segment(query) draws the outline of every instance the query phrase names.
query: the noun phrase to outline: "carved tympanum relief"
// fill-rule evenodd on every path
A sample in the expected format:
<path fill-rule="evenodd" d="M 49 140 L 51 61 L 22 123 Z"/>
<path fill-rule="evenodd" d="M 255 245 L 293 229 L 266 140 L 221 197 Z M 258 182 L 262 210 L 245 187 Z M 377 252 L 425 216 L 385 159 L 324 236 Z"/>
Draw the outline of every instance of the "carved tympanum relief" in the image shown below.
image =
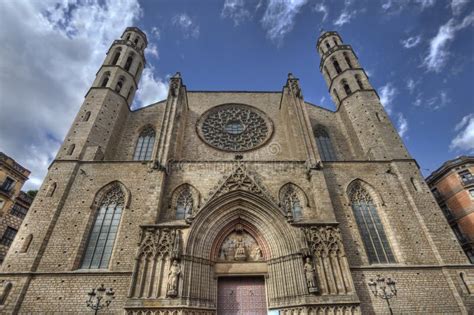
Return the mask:
<path fill-rule="evenodd" d="M 237 227 L 234 231 L 227 236 L 223 242 L 219 250 L 217 260 L 220 262 L 227 262 L 250 261 L 263 261 L 263 256 L 262 251 L 258 243 L 253 236 L 241 228 Z"/>
<path fill-rule="evenodd" d="M 263 113 L 256 109 L 247 105 L 239 104 L 227 104 L 215 107 L 208 111 L 203 115 L 198 123 L 197 130 L 200 137 L 208 144 L 218 149 L 236 152 L 250 150 L 262 145 L 269 139 L 272 133 L 272 124 L 268 117 Z"/>

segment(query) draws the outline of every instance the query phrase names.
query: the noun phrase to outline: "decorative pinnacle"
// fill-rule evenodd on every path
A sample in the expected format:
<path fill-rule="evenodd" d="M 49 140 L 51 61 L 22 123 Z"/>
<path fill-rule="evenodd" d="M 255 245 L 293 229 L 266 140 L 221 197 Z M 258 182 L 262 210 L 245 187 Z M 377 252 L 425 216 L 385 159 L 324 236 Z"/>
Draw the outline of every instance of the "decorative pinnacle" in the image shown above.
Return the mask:
<path fill-rule="evenodd" d="M 295 79 L 294 75 L 290 72 L 289 74 L 288 72 L 288 79 Z"/>
<path fill-rule="evenodd" d="M 180 72 L 176 72 L 176 74 L 172 77 L 175 78 L 181 78 L 181 73 Z"/>

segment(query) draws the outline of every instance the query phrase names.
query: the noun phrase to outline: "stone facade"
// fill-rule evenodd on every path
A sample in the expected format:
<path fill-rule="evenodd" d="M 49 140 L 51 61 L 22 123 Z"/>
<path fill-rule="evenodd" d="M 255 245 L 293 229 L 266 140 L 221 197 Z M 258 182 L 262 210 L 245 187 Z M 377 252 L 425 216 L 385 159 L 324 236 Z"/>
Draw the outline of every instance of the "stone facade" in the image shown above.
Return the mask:
<path fill-rule="evenodd" d="M 474 263 L 474 156 L 461 156 L 461 157 L 445 162 L 442 166 L 427 177 L 426 181 L 433 193 L 443 213 L 446 217 L 461 245 L 472 263 Z"/>
<path fill-rule="evenodd" d="M 167 100 L 133 111 L 129 110 L 144 64 L 145 34 L 136 28 L 127 28 L 119 41 L 114 42 L 63 144 L 1 269 L 0 278 L 5 282 L 0 308 L 5 313 L 86 313 L 87 292 L 101 284 L 114 288 L 116 297 L 106 312 L 124 314 L 216 314 L 219 278 L 224 277 L 264 277 L 267 308 L 285 314 L 388 314 L 386 302 L 373 296 L 367 284 L 379 274 L 397 280 L 398 294 L 392 301 L 394 312 L 410 314 L 467 314 L 474 309 L 474 271 L 421 175 L 417 163 L 410 156 L 390 121 L 351 48 L 334 32 L 323 33 L 317 43 L 317 50 L 322 55 L 320 67 L 338 109 L 333 112 L 306 102 L 297 80 L 291 73 L 280 92 L 214 92 L 188 91 L 179 73 L 171 78 Z M 30 234 L 28 250 L 20 251 Z"/>
<path fill-rule="evenodd" d="M 0 239 L 0 264 L 2 263 L 13 240 L 31 204 L 33 199 L 20 189 L 28 179 L 31 172 L 2 152 L 0 152 Z"/>

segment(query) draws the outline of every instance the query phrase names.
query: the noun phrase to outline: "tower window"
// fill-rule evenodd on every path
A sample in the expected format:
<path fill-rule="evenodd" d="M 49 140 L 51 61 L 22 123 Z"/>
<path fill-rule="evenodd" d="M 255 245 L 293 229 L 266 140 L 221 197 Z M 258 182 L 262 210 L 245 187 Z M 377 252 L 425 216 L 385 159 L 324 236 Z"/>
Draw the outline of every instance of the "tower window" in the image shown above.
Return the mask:
<path fill-rule="evenodd" d="M 124 67 L 126 71 L 129 71 L 133 62 L 133 54 L 130 54 L 127 59 L 126 62 L 125 67 Z"/>
<path fill-rule="evenodd" d="M 362 83 L 360 75 L 356 74 L 355 77 L 357 83 L 360 89 L 363 90 L 364 88 L 364 87 Z"/>
<path fill-rule="evenodd" d="M 87 111 L 84 116 L 83 119 L 84 122 L 88 121 L 90 117 L 91 113 L 90 111 Z"/>
<path fill-rule="evenodd" d="M 75 149 L 75 144 L 71 144 L 68 149 L 67 151 L 67 155 L 72 155 Z"/>
<path fill-rule="evenodd" d="M 137 76 L 140 72 L 142 67 L 142 63 L 139 63 L 139 64 L 136 71 L 135 75 Z"/>
<path fill-rule="evenodd" d="M 111 64 L 114 65 L 116 65 L 118 61 L 121 54 L 121 48 L 118 48 L 115 53 Z"/>
<path fill-rule="evenodd" d="M 355 182 L 349 190 L 349 197 L 350 197 L 354 214 L 367 254 L 370 263 L 394 263 L 395 259 L 391 249 L 382 224 L 378 214 L 377 208 L 368 192 L 363 188 L 359 182 Z"/>
<path fill-rule="evenodd" d="M 346 80 L 343 80 L 342 83 L 343 88 L 347 96 L 350 96 L 348 95 L 352 94 L 352 92 L 349 85 L 348 84 Z"/>
<path fill-rule="evenodd" d="M 124 205 L 124 195 L 119 185 L 114 185 L 104 197 L 97 212 L 94 224 L 90 233 L 88 242 L 86 248 L 81 267 L 87 269 L 92 269 L 107 268 L 112 252 L 121 217 L 122 212 Z"/>
<path fill-rule="evenodd" d="M 18 230 L 8 226 L 5 231 L 1 239 L 0 240 L 0 244 L 7 246 L 10 246 L 12 243 L 18 231 Z"/>
<path fill-rule="evenodd" d="M 193 206 L 193 200 L 192 195 L 190 191 L 189 186 L 185 186 L 181 192 L 179 194 L 177 198 L 176 207 L 176 219 L 184 219 L 190 215 L 191 215 Z"/>
<path fill-rule="evenodd" d="M 334 151 L 332 143 L 330 138 L 324 126 L 317 126 L 315 129 L 315 135 L 318 149 L 320 154 L 323 161 L 337 161 L 337 157 Z"/>
<path fill-rule="evenodd" d="M 353 67 L 348 55 L 345 51 L 343 54 L 346 62 L 348 66 L 348 67 L 352 69 Z"/>
<path fill-rule="evenodd" d="M 332 62 L 335 69 L 338 74 L 342 72 L 341 68 L 338 62 L 335 58 L 332 58 Z"/>
<path fill-rule="evenodd" d="M 333 37 L 333 41 L 336 46 L 338 45 L 338 43 L 336 37 Z"/>
<path fill-rule="evenodd" d="M 153 128 L 149 126 L 148 126 L 141 132 L 137 142 L 133 160 L 150 160 L 152 155 L 153 148 L 155 139 L 155 132 Z"/>
<path fill-rule="evenodd" d="M 330 49 L 330 45 L 329 45 L 328 41 L 325 41 L 326 48 L 329 49 Z"/>
<path fill-rule="evenodd" d="M 139 39 L 137 36 L 134 41 L 134 44 L 137 45 L 139 40 Z"/>
<path fill-rule="evenodd" d="M 126 36 L 126 40 L 130 40 L 130 38 L 131 34 L 129 32 Z"/>
<path fill-rule="evenodd" d="M 103 87 L 106 87 L 108 83 L 110 75 L 110 72 L 105 72 L 102 78 L 101 85 L 99 86 Z"/>
<path fill-rule="evenodd" d="M 115 90 L 118 93 L 120 93 L 121 90 L 125 81 L 125 78 L 124 77 L 120 77 L 116 85 Z"/>

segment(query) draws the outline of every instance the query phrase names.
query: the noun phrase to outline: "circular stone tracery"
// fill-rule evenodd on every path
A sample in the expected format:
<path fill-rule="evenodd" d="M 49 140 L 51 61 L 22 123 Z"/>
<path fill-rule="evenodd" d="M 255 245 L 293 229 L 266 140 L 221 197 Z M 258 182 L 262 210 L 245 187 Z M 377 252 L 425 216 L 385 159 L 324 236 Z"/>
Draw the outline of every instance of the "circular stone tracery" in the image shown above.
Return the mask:
<path fill-rule="evenodd" d="M 253 149 L 262 145 L 269 139 L 272 133 L 272 123 L 266 115 L 258 110 L 250 106 L 241 104 L 225 104 L 213 108 L 204 113 L 198 122 L 197 129 L 199 135 L 203 141 L 216 148 L 227 151 L 245 151 Z"/>

